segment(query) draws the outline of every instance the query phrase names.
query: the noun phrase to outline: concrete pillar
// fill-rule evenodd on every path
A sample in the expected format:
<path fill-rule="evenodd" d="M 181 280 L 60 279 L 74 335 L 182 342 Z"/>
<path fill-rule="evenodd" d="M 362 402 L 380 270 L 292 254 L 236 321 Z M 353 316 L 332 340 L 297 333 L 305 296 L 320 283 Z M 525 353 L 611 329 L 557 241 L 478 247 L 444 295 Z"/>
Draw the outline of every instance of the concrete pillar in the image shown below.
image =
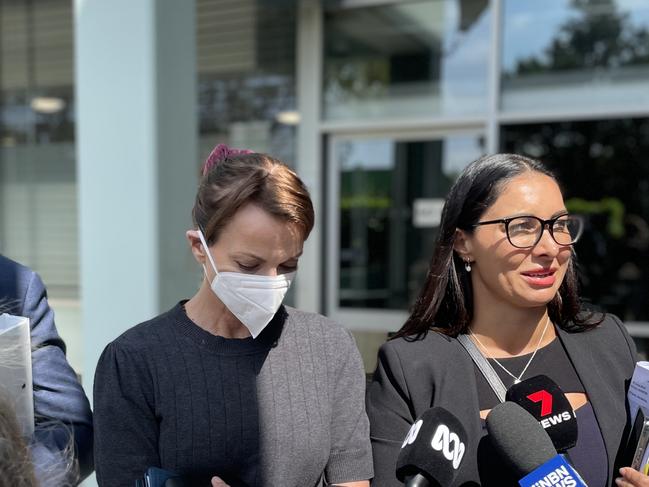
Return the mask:
<path fill-rule="evenodd" d="M 301 119 L 297 129 L 297 150 L 296 171 L 308 187 L 313 201 L 315 213 L 315 226 L 305 245 L 295 285 L 295 302 L 297 307 L 304 310 L 320 312 L 324 312 L 323 295 L 323 281 L 325 249 L 323 245 L 324 204 L 325 197 L 322 193 L 323 181 L 325 176 L 322 161 L 322 146 L 319 128 L 321 113 L 320 106 L 322 71 L 320 63 L 322 47 L 322 16 L 320 0 L 300 0 L 298 6 L 297 47 L 297 91 L 298 109 Z M 336 206 L 331 206 L 330 210 L 335 211 Z M 329 263 L 330 267 L 339 263 Z"/>
<path fill-rule="evenodd" d="M 192 260 L 183 234 L 191 225 L 191 209 L 198 179 L 197 143 L 195 2 L 191 0 L 75 0 L 75 46 L 77 125 L 77 177 L 79 189 L 82 329 L 84 348 L 83 384 L 90 396 L 97 359 L 107 343 L 132 326 L 157 314 L 197 290 L 201 273 Z"/>

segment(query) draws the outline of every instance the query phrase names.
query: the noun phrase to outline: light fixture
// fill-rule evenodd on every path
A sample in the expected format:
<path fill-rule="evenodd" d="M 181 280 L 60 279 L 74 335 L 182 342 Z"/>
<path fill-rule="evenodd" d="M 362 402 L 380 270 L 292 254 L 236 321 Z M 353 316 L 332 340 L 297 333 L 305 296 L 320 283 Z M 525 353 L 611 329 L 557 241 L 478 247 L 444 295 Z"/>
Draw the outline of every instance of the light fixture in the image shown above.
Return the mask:
<path fill-rule="evenodd" d="M 288 110 L 286 111 L 282 111 L 276 114 L 276 119 L 279 123 L 287 125 L 296 125 L 300 123 L 301 116 L 299 112 L 294 110 Z"/>
<path fill-rule="evenodd" d="M 5 147 L 14 147 L 16 144 L 16 138 L 10 135 L 8 135 L 3 137 L 0 140 L 0 145 L 4 146 Z"/>
<path fill-rule="evenodd" d="M 33 111 L 40 113 L 47 114 L 53 114 L 58 112 L 64 109 L 66 105 L 65 100 L 55 97 L 39 97 L 32 98 L 30 105 Z"/>

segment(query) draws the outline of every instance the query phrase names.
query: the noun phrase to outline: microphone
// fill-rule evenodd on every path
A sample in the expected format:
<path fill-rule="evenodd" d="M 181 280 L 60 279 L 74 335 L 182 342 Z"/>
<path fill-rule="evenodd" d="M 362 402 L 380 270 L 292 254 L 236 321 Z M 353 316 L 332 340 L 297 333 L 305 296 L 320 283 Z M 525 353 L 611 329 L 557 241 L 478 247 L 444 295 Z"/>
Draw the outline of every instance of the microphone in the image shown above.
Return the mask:
<path fill-rule="evenodd" d="M 506 394 L 506 400 L 517 404 L 530 413 L 541 425 L 549 436 L 557 452 L 563 453 L 576 445 L 578 437 L 578 426 L 576 416 L 569 401 L 559 386 L 551 379 L 544 375 L 539 375 L 523 381 L 510 387 Z"/>
<path fill-rule="evenodd" d="M 496 451 L 515 473 L 520 480 L 518 482 L 521 487 L 588 487 L 585 482 L 563 456 L 557 454 L 553 444 L 548 435 L 533 416 L 521 407 L 512 402 L 505 402 L 494 407 L 487 417 L 486 423 L 492 445 Z"/>
<path fill-rule="evenodd" d="M 467 437 L 466 431 L 458 419 L 446 409 L 439 407 L 434 407 L 424 412 L 411 427 L 403 443 L 397 462 L 396 477 L 408 487 L 443 487 L 451 485 L 456 476 L 466 451 Z"/>

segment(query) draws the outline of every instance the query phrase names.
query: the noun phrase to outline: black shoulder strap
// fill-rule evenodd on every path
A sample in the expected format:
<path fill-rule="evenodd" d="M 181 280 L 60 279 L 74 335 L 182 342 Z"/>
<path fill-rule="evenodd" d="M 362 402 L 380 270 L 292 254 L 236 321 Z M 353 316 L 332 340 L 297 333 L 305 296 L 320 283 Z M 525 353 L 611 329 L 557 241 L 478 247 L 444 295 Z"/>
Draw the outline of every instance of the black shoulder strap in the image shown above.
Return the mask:
<path fill-rule="evenodd" d="M 485 378 L 500 401 L 501 402 L 505 402 L 507 388 L 504 385 L 502 381 L 493 368 L 482 354 L 467 334 L 461 334 L 456 338 L 459 342 L 466 350 Z"/>

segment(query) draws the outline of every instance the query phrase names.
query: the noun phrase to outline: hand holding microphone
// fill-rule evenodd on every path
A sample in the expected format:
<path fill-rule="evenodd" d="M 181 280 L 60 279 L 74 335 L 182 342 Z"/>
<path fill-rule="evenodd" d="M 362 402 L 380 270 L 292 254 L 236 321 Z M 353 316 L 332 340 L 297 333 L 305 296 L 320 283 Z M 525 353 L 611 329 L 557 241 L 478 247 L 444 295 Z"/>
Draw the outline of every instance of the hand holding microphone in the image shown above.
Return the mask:
<path fill-rule="evenodd" d="M 396 474 L 398 479 L 409 487 L 446 487 L 452 485 L 465 454 L 467 442 L 467 435 L 464 428 L 458 419 L 446 409 L 439 407 L 435 407 L 426 411 L 415 421 L 404 440 L 397 462 Z"/>

